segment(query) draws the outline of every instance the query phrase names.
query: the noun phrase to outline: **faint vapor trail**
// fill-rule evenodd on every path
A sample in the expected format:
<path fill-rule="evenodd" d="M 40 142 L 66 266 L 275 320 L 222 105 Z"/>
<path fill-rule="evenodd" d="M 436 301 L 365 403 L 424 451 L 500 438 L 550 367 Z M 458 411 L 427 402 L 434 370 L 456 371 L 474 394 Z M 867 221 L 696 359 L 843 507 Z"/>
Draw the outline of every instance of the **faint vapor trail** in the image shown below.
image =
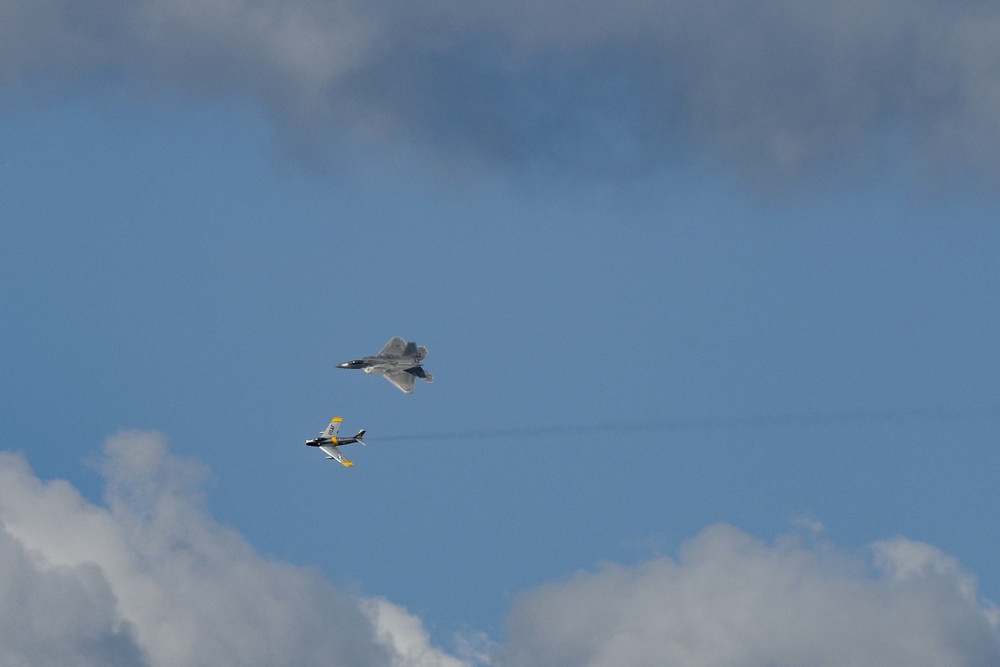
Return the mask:
<path fill-rule="evenodd" d="M 635 422 L 611 422 L 543 427 L 522 427 L 498 429 L 391 435 L 369 439 L 382 441 L 437 440 L 460 439 L 479 440 L 518 437 L 518 438 L 569 435 L 586 435 L 614 433 L 705 431 L 741 428 L 775 428 L 798 426 L 887 424 L 917 421 L 959 421 L 975 419 L 990 419 L 1000 417 L 1000 406 L 975 408 L 930 408 L 869 411 L 842 411 L 721 417 L 693 419 L 676 419 Z"/>

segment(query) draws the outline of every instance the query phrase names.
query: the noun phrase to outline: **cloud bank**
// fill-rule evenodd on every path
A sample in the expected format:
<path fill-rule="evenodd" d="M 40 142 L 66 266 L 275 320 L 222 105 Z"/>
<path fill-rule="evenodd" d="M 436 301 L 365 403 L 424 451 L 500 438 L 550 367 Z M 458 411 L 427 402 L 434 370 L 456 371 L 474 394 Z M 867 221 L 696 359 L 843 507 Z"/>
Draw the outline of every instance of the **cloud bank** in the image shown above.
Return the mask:
<path fill-rule="evenodd" d="M 161 435 L 133 432 L 110 439 L 106 446 L 107 507 L 93 506 L 65 481 L 41 482 L 19 455 L 0 455 L 0 665 L 101 665 L 162 667 L 208 665 L 337 665 L 403 667 L 460 667 L 466 663 L 433 648 L 419 620 L 386 600 L 361 598 L 334 589 L 318 572 L 266 559 L 255 552 L 242 537 L 206 516 L 198 488 L 203 472 L 200 466 L 168 455 Z"/>
<path fill-rule="evenodd" d="M 92 504 L 67 482 L 38 480 L 21 455 L 0 454 L 0 665 L 156 667 L 294 664 L 411 667 L 610 667 L 614 665 L 693 667 L 854 667 L 993 667 L 1000 663 L 1000 612 L 978 596 L 976 579 L 936 547 L 902 538 L 877 542 L 863 558 L 843 553 L 821 539 L 786 536 L 769 545 L 726 525 L 710 527 L 683 546 L 678 559 L 660 558 L 629 567 L 611 564 L 520 594 L 509 611 L 507 641 L 499 647 L 478 636 L 458 645 L 459 657 L 433 647 L 420 619 L 385 599 L 362 597 L 334 589 L 318 572 L 261 557 L 241 536 L 206 516 L 199 489 L 205 470 L 198 464 L 171 456 L 157 433 L 127 432 L 108 440 L 105 449 L 106 504 Z"/>
<path fill-rule="evenodd" d="M 684 545 L 678 562 L 663 557 L 631 568 L 612 565 L 522 595 L 511 612 L 509 644 L 503 649 L 504 666 L 609 667 L 615 665 L 693 667 L 771 667 L 778 666 L 983 667 L 1000 664 L 1000 618 L 994 605 L 976 599 L 976 580 L 935 547 L 901 538 L 878 542 L 871 547 L 876 572 L 828 545 L 806 546 L 795 537 L 785 537 L 771 547 L 729 526 L 714 526 Z"/>
<path fill-rule="evenodd" d="M 392 0 L 149 0 L 137 3 L 120 0 L 0 0 L 0 84 L 10 88 L 25 81 L 68 83 L 111 73 L 142 88 L 252 98 L 268 109 L 289 140 L 303 146 L 324 137 L 427 148 L 437 155 L 516 164 L 542 159 L 577 165 L 633 169 L 695 154 L 732 164 L 745 172 L 785 179 L 834 160 L 860 165 L 881 147 L 918 155 L 926 164 L 996 176 L 1000 157 L 1000 6 L 984 0 L 849 0 L 746 2 L 742 0 L 552 0 L 545 2 L 470 3 L 460 0 L 432 0 L 418 5 Z"/>

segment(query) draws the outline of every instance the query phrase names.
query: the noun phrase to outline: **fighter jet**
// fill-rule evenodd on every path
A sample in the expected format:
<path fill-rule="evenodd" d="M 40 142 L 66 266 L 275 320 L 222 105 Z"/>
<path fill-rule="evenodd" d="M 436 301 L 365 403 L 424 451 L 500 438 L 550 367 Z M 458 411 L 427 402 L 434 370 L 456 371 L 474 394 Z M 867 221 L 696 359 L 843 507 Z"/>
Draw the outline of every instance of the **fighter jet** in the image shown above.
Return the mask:
<path fill-rule="evenodd" d="M 335 459 L 347 468 L 355 465 L 343 456 L 337 448 L 338 445 L 344 445 L 358 442 L 365 446 L 366 444 L 362 439 L 365 434 L 365 430 L 360 430 L 355 436 L 346 438 L 335 437 L 344 418 L 338 416 L 333 418 L 325 430 L 321 432 L 319 437 L 304 441 L 307 446 L 318 447 L 327 454 L 327 459 Z"/>
<path fill-rule="evenodd" d="M 433 376 L 422 369 L 421 362 L 427 354 L 427 349 L 412 342 L 408 343 L 400 337 L 393 337 L 376 356 L 369 356 L 336 365 L 338 368 L 353 369 L 362 369 L 365 373 L 381 375 L 405 393 L 413 392 L 415 384 L 415 378 L 419 377 L 428 383 L 433 382 Z"/>

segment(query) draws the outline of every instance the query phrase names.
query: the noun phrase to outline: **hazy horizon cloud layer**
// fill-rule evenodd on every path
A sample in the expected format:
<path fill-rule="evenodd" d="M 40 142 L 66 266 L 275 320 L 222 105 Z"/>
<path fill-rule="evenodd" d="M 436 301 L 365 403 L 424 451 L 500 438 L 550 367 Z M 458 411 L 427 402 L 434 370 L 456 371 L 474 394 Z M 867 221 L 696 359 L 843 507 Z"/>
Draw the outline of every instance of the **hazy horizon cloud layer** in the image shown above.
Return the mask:
<path fill-rule="evenodd" d="M 398 2 L 227 0 L 74 3 L 67 0 L 6 0 L 0 4 L 0 85 L 79 86 L 108 75 L 143 93 L 180 92 L 198 97 L 233 96 L 256 101 L 273 116 L 292 151 L 332 160 L 344 145 L 427 148 L 437 159 L 520 165 L 540 159 L 576 168 L 625 172 L 692 156 L 723 162 L 756 180 L 795 180 L 830 163 L 868 174 L 875 159 L 907 154 L 931 170 L 996 179 L 1000 152 L 1000 6 L 980 1 L 828 0 L 816 3 L 671 0 L 657 3 L 635 0 L 612 4 L 593 0 L 515 1 L 498 6 L 440 0 L 415 6 Z"/>
<path fill-rule="evenodd" d="M 547 666 L 674 665 L 681 667 L 794 664 L 966 667 L 995 665 L 1000 658 L 1000 616 L 993 604 L 978 597 L 976 578 L 936 547 L 901 537 L 878 541 L 864 557 L 847 554 L 813 534 L 787 535 L 768 545 L 728 525 L 711 526 L 682 546 L 678 560 L 661 557 L 631 567 L 611 563 L 520 594 L 509 611 L 509 637 L 499 646 L 474 633 L 456 639 L 458 657 L 431 646 L 420 619 L 389 601 L 337 590 L 315 571 L 262 557 L 239 534 L 206 515 L 200 492 L 205 467 L 170 455 L 160 434 L 131 431 L 109 438 L 104 449 L 105 507 L 89 503 L 68 482 L 39 480 L 20 454 L 0 455 L 0 663 L 66 665 L 322 665 L 445 667 L 468 665 Z"/>

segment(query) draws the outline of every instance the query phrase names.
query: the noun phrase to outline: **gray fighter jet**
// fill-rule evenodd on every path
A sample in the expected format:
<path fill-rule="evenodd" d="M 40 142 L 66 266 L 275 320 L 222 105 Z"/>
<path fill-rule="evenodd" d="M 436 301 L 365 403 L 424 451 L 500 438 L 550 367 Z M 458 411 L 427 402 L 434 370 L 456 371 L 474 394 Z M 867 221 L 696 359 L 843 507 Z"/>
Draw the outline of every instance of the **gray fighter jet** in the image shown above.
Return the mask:
<path fill-rule="evenodd" d="M 343 456 L 337 448 L 338 445 L 344 445 L 358 442 L 363 445 L 367 444 L 362 440 L 366 430 L 360 430 L 355 436 L 344 438 L 338 438 L 337 434 L 343 418 L 338 416 L 333 418 L 325 430 L 318 437 L 304 441 L 307 446 L 318 447 L 327 454 L 327 459 L 335 459 L 347 468 L 355 465 Z"/>
<path fill-rule="evenodd" d="M 408 343 L 400 337 L 393 337 L 376 356 L 369 356 L 336 365 L 338 368 L 353 369 L 362 369 L 365 373 L 381 375 L 405 393 L 413 392 L 417 376 L 430 384 L 433 380 L 433 376 L 422 369 L 421 362 L 427 354 L 427 349 L 412 342 Z"/>

